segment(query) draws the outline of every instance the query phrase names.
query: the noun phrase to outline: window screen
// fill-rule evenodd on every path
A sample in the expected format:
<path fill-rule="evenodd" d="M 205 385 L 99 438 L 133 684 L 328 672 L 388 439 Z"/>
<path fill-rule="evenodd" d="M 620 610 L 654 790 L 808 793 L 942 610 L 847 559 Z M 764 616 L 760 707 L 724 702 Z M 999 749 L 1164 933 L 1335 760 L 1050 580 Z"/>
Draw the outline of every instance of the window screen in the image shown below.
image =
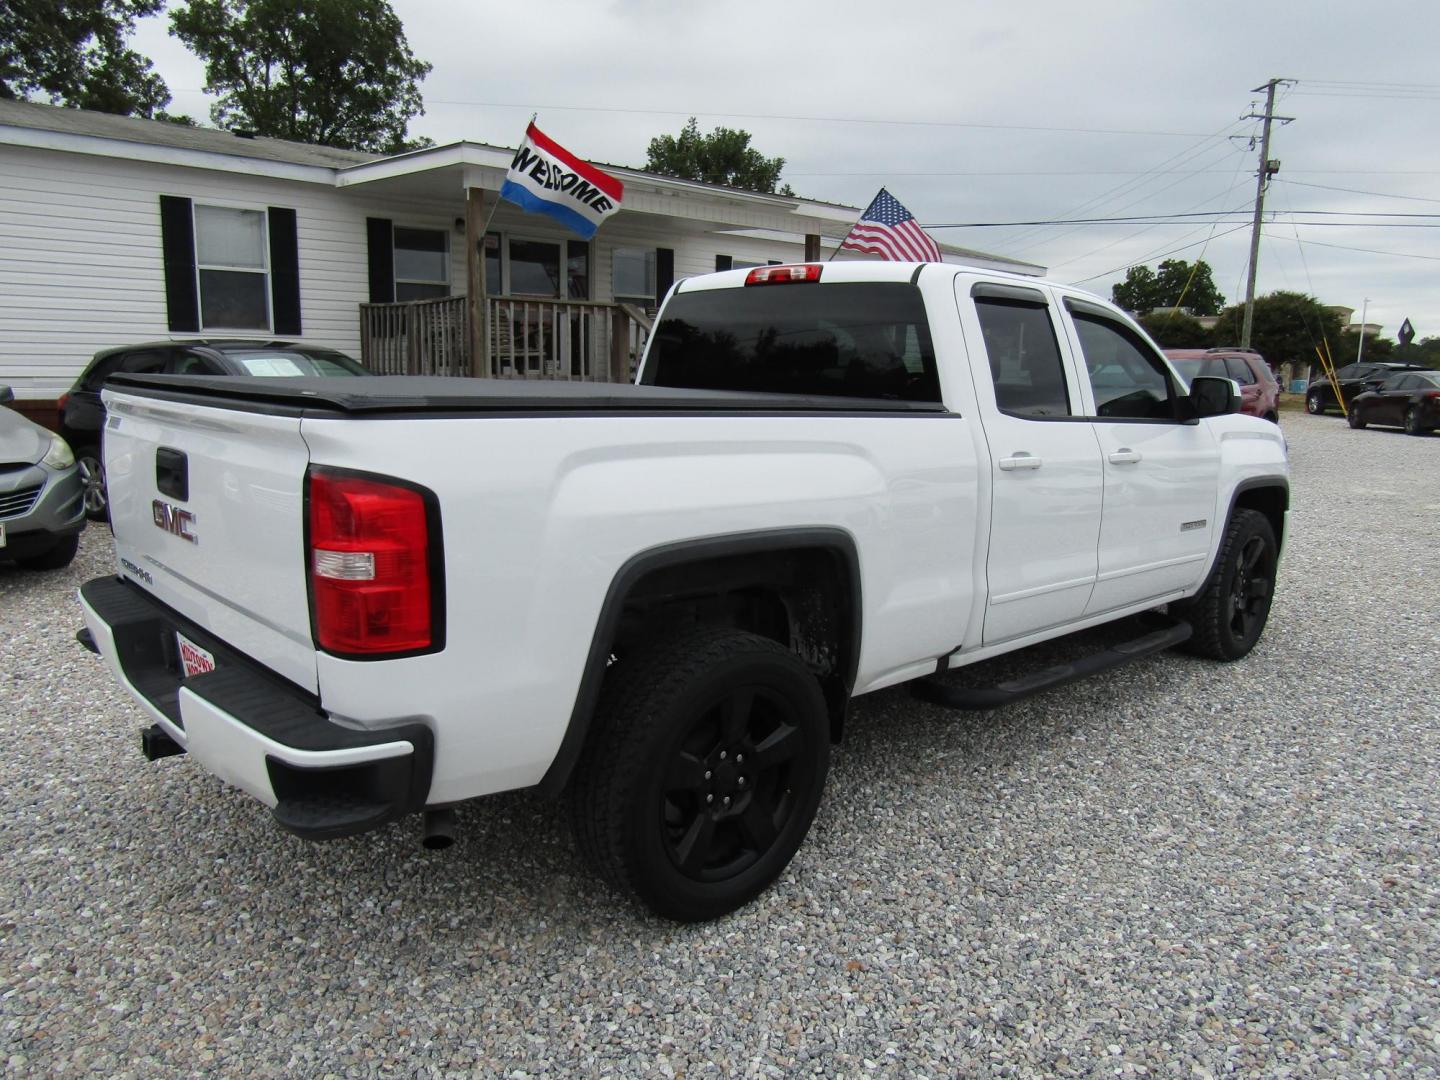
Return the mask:
<path fill-rule="evenodd" d="M 209 328 L 270 330 L 270 323 L 265 218 L 262 211 L 200 205 L 194 205 L 194 228 L 202 327 Z"/>
<path fill-rule="evenodd" d="M 977 298 L 976 307 L 981 326 L 998 408 L 1003 412 L 1024 417 L 1069 416 L 1072 412 L 1062 361 L 1048 308 L 1032 304 Z"/>
<path fill-rule="evenodd" d="M 700 291 L 672 296 L 655 331 L 643 376 L 644 383 L 661 386 L 914 401 L 940 401 L 940 391 L 932 343 L 920 293 L 913 285 L 898 283 L 844 283 L 831 285 L 776 285 Z"/>

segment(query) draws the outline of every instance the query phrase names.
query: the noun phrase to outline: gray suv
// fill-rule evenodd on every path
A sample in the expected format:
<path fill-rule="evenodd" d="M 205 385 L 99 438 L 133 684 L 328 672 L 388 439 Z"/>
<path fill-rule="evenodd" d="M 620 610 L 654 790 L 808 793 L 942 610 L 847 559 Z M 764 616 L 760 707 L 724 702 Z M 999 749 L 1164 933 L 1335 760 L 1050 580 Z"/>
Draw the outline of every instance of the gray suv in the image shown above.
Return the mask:
<path fill-rule="evenodd" d="M 9 386 L 0 385 L 0 560 L 12 560 L 32 569 L 58 569 L 68 565 L 77 553 L 79 533 L 85 525 L 84 484 L 68 443 L 4 405 L 14 399 Z"/>

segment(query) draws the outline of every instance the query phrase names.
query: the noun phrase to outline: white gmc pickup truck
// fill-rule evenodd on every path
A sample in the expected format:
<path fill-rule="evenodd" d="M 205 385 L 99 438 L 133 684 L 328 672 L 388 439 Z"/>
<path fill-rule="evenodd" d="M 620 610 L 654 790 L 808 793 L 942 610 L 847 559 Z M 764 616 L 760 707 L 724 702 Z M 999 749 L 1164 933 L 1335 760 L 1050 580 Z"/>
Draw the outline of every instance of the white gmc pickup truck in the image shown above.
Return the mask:
<path fill-rule="evenodd" d="M 98 651 L 150 720 L 141 742 L 150 759 L 182 752 L 268 806 L 281 826 L 312 839 L 347 836 L 419 812 L 431 847 L 448 842 L 458 801 L 529 786 L 566 797 L 579 847 L 604 877 L 660 914 L 684 921 L 714 917 L 747 902 L 780 875 L 808 832 L 851 698 L 911 679 L 930 701 L 982 709 L 1178 643 L 1221 661 L 1249 653 L 1267 619 L 1288 509 L 1287 447 L 1276 424 L 1237 414 L 1234 383 L 1197 377 L 1187 390 L 1146 335 L 1110 304 L 1042 281 L 947 265 L 855 262 L 744 269 L 681 281 L 666 298 L 634 386 L 418 378 L 320 379 L 118 376 L 109 383 L 104 450 L 116 551 L 116 573 L 83 586 L 84 643 Z M 1075 663 L 986 688 L 958 688 L 941 673 L 1060 635 L 1160 608 L 1159 628 Z"/>

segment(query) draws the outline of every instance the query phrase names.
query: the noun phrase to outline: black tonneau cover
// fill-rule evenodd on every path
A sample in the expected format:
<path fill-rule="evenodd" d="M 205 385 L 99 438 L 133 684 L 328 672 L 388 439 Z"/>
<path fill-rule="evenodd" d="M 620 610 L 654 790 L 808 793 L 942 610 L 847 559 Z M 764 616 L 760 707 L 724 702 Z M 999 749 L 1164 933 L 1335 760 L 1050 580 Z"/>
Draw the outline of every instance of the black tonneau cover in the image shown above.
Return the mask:
<path fill-rule="evenodd" d="M 628 384 L 422 376 L 394 376 L 321 378 L 115 374 L 106 381 L 106 387 L 138 393 L 142 396 L 285 414 L 314 415 L 428 415 L 598 413 L 626 412 L 663 413 L 945 413 L 941 403 L 678 389 Z"/>

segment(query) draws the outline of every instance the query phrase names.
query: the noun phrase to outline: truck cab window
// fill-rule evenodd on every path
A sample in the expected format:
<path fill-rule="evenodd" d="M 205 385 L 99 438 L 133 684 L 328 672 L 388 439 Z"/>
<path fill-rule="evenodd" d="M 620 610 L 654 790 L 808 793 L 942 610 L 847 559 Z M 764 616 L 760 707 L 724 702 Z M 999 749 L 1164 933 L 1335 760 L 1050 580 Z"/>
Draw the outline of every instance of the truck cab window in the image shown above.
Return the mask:
<path fill-rule="evenodd" d="M 846 283 L 820 286 L 770 286 L 684 292 L 671 297 L 652 339 L 642 379 L 646 384 L 670 387 L 930 402 L 940 402 L 939 378 L 923 300 L 914 285 L 893 283 Z"/>
<path fill-rule="evenodd" d="M 1076 311 L 1072 315 L 1094 396 L 1097 415 L 1101 417 L 1159 420 L 1176 420 L 1175 391 L 1161 359 L 1144 347 L 1137 336 L 1119 324 Z"/>
<path fill-rule="evenodd" d="M 976 300 L 976 308 L 982 330 L 998 408 L 1005 413 L 1021 417 L 1040 418 L 1073 415 L 1062 361 L 1048 308 L 1035 304 L 987 298 Z"/>

